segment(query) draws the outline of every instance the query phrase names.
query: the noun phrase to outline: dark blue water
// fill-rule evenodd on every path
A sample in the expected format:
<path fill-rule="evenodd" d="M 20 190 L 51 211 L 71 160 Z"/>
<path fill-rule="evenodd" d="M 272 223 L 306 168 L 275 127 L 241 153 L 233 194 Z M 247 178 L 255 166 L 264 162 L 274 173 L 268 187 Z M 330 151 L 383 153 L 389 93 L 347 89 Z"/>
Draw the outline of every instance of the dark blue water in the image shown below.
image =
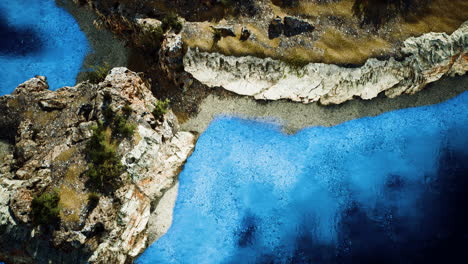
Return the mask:
<path fill-rule="evenodd" d="M 390 112 L 376 117 L 354 120 L 331 128 L 319 127 L 308 128 L 294 135 L 285 135 L 274 125 L 227 117 L 216 119 L 200 138 L 193 154 L 180 175 L 180 187 L 174 213 L 174 222 L 167 234 L 148 248 L 136 263 L 387 263 L 468 263 L 468 129 L 468 91 L 442 104 Z"/>
<path fill-rule="evenodd" d="M 76 77 L 80 70 L 86 55 L 90 50 L 87 39 L 72 16 L 56 5 L 54 0 L 1 0 L 0 5 L 0 63 L 2 82 L 0 82 L 0 95 L 10 93 L 21 83 L 37 75 L 45 75 L 52 90 L 68 85 L 74 85 Z"/>

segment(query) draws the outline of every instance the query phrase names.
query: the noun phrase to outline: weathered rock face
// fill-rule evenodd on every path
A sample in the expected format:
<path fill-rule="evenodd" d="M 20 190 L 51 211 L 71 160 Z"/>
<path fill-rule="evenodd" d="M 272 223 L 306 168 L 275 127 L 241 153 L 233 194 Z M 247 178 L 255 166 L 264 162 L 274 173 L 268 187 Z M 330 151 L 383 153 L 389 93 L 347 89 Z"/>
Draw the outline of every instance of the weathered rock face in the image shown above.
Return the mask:
<path fill-rule="evenodd" d="M 303 67 L 294 67 L 280 61 L 269 59 L 261 59 L 254 57 L 231 57 L 189 49 L 184 58 L 184 67 L 186 72 L 192 74 L 194 78 L 211 87 L 220 86 L 237 94 L 251 96 L 257 99 L 270 100 L 288 99 L 293 101 L 305 103 L 319 101 L 323 104 L 339 104 L 357 97 L 364 99 L 372 99 L 382 92 L 387 96 L 392 98 L 403 94 L 413 94 L 424 88 L 427 84 L 438 80 L 445 75 L 465 74 L 468 69 L 468 22 L 466 22 L 450 36 L 444 33 L 431 33 L 415 38 L 411 38 L 405 41 L 402 50 L 405 58 L 400 61 L 393 58 L 386 60 L 369 59 L 366 64 L 358 68 L 346 68 L 333 65 L 317 63 L 311 63 Z"/>
<path fill-rule="evenodd" d="M 162 43 L 159 53 L 159 67 L 176 86 L 182 90 L 188 89 L 192 85 L 193 81 L 193 77 L 188 73 L 184 69 L 183 60 L 184 56 L 184 52 L 182 39 L 180 34 L 168 33 L 170 34 L 166 34 L 165 38 Z"/>
<path fill-rule="evenodd" d="M 101 84 L 95 85 L 86 82 L 73 87 L 64 87 L 54 92 L 49 90 L 45 77 L 36 77 L 19 86 L 13 94 L 0 97 L 0 120 L 9 120 L 0 122 L 1 133 L 15 133 L 14 137 L 9 136 L 4 138 L 9 144 L 2 143 L 0 157 L 0 261 L 11 263 L 95 263 L 129 263 L 147 247 L 147 226 L 154 205 L 175 182 L 182 165 L 194 147 L 195 135 L 179 131 L 177 120 L 170 110 L 163 118 L 155 118 L 152 113 L 156 101 L 146 83 L 135 73 L 123 68 L 114 68 Z M 115 191 L 102 193 L 96 206 L 89 206 L 88 195 L 91 191 L 85 171 L 88 167 L 86 144 L 93 133 L 93 128 L 106 117 L 105 109 L 116 114 L 122 114 L 124 106 L 130 106 L 131 112 L 127 120 L 135 126 L 135 133 L 130 137 L 114 139 L 117 154 L 121 159 L 125 170 L 120 176 L 121 185 Z M 60 198 L 61 222 L 53 231 L 46 232 L 43 226 L 35 227 L 31 221 L 31 203 L 34 197 L 54 189 L 58 190 Z"/>

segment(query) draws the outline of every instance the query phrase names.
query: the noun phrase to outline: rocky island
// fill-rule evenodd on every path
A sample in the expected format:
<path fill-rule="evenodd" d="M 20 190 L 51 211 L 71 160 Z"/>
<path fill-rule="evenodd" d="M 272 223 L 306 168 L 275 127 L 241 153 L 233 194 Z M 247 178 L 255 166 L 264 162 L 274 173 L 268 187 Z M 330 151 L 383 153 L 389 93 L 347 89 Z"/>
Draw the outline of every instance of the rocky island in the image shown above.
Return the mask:
<path fill-rule="evenodd" d="M 12 38 L 11 28 L 29 25 L 5 7 L 6 26 L 0 28 L 12 41 L 0 47 L 0 62 L 10 63 L 12 72 L 27 71 L 27 65 L 13 62 L 35 60 L 37 53 L 54 63 L 39 64 L 54 70 L 54 76 L 29 76 L 0 96 L 0 263 L 240 263 L 374 263 L 386 258 L 391 263 L 424 263 L 443 259 L 442 243 L 456 248 L 466 231 L 461 222 L 468 219 L 462 212 L 466 197 L 459 192 L 468 186 L 461 177 L 466 171 L 466 102 L 468 59 L 468 2 L 461 0 L 364 1 L 358 0 L 227 0 L 167 1 L 47 0 L 48 4 L 70 14 L 81 29 L 61 36 L 75 36 L 77 54 L 66 58 L 73 66 L 62 73 L 48 52 L 11 53 L 14 48 L 28 43 Z M 446 258 L 455 261 L 463 251 L 456 249 Z M 71 78 L 77 81 L 61 88 L 56 85 Z M 425 106 L 382 114 L 393 109 Z M 12 73 L 7 83 L 19 82 Z M 89 41 L 83 44 L 79 34 L 84 34 Z M 423 226 L 419 233 L 411 231 L 417 225 Z M 73 44 L 72 39 L 63 39 L 63 43 Z"/>

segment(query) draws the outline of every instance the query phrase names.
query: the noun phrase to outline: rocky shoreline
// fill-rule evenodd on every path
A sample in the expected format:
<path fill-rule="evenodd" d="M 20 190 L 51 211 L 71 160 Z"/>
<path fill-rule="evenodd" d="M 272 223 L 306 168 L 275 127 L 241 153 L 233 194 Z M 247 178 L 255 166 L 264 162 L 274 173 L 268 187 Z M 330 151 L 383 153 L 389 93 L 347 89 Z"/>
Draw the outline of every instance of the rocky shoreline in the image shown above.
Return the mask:
<path fill-rule="evenodd" d="M 114 68 L 99 85 L 83 82 L 74 87 L 66 87 L 53 91 L 49 91 L 45 77 L 38 76 L 22 84 L 10 95 L 0 97 L 0 109 L 9 111 L 0 111 L 0 131 L 12 131 L 13 137 L 6 134 L 0 135 L 14 148 L 14 152 L 2 158 L 0 166 L 2 174 L 0 181 L 1 196 L 0 203 L 0 237 L 0 260 L 9 263 L 106 263 L 129 263 L 148 246 L 148 221 L 158 202 L 167 190 L 174 185 L 182 166 L 194 147 L 196 134 L 180 131 L 177 120 L 171 111 L 155 112 L 157 102 L 146 83 L 135 73 L 123 68 Z M 119 158 L 122 170 L 111 181 L 118 185 L 110 191 L 105 189 L 96 190 L 96 185 L 90 183 L 91 176 L 85 173 L 89 168 L 89 141 L 97 137 L 96 132 L 100 124 L 109 124 L 104 132 L 101 144 Z M 34 200 L 44 194 L 58 192 L 61 222 L 36 225 L 34 218 Z M 95 197 L 92 203 L 91 192 L 98 192 Z"/>
<path fill-rule="evenodd" d="M 388 98 L 382 95 L 370 100 L 351 100 L 339 105 L 323 106 L 316 102 L 307 104 L 303 104 L 286 100 L 281 100 L 264 102 L 248 97 L 236 95 L 225 95 L 211 94 L 199 103 L 200 112 L 181 123 L 181 129 L 203 133 L 213 119 L 219 116 L 236 116 L 242 118 L 252 119 L 280 124 L 284 132 L 291 134 L 306 127 L 317 126 L 332 126 L 358 118 L 375 116 L 390 111 L 407 108 L 441 103 L 462 93 L 468 91 L 468 75 L 454 77 L 447 77 L 430 84 L 421 92 L 411 95 L 404 94 L 395 98 Z"/>
<path fill-rule="evenodd" d="M 149 71 L 153 86 L 141 75 L 124 68 L 114 68 L 101 83 L 95 84 L 85 81 L 73 87 L 64 87 L 54 92 L 48 90 L 46 77 L 38 76 L 22 84 L 10 95 L 0 97 L 0 130 L 4 132 L 0 136 L 0 261 L 13 263 L 131 263 L 144 249 L 167 231 L 170 226 L 178 187 L 177 176 L 193 150 L 198 133 L 202 133 L 213 119 L 220 115 L 232 115 L 282 123 L 286 133 L 293 133 L 307 126 L 331 126 L 356 118 L 375 115 L 396 109 L 438 103 L 468 90 L 468 76 L 450 76 L 464 74 L 468 69 L 468 22 L 451 35 L 435 33 L 407 40 L 403 51 L 408 56 L 399 60 L 392 58 L 386 61 L 371 59 L 361 68 L 349 68 L 323 64 L 310 64 L 302 68 L 294 67 L 279 61 L 249 57 L 232 57 L 186 49 L 180 35 L 170 31 L 165 34 L 159 51 L 148 55 L 141 53 L 132 60 L 148 60 L 140 64 L 141 69 Z M 105 61 L 114 66 L 126 64 L 132 59 L 122 41 L 113 40 L 112 34 L 94 29 L 94 21 L 101 23 L 132 45 L 148 28 L 148 22 L 159 24 L 158 20 L 126 13 L 122 6 L 83 0 L 58 0 L 73 15 L 89 37 L 96 52 L 88 57 L 86 64 L 96 64 Z M 121 185 L 113 191 L 100 193 L 97 204 L 90 206 L 93 189 L 89 185 L 89 175 L 85 172 L 90 168 L 87 146 L 99 124 L 112 122 L 103 133 L 109 148 L 114 148 L 123 169 L 117 180 Z M 54 226 L 36 225 L 31 216 L 33 200 L 42 194 L 53 192 L 56 188 L 59 192 L 62 222 Z M 171 110 L 158 116 L 156 97 L 171 98 L 173 110 L 178 112 L 179 120 Z M 132 136 L 113 136 L 116 124 L 135 126 Z M 97 17 L 77 5 L 87 3 L 97 12 Z M 119 120 L 109 121 L 109 115 Z M 423 93 L 416 93 L 428 85 Z M 125 122 L 121 118 L 128 114 Z"/>

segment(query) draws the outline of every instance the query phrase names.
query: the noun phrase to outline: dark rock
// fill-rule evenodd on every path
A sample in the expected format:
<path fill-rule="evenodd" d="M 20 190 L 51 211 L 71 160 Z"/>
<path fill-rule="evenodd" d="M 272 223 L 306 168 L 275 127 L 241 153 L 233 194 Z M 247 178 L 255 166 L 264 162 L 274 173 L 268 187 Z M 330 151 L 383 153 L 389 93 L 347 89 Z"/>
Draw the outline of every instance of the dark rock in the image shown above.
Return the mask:
<path fill-rule="evenodd" d="M 250 29 L 249 31 L 246 27 L 242 27 L 241 33 L 240 40 L 243 41 L 247 40 L 251 35 Z"/>
<path fill-rule="evenodd" d="M 268 35 L 269 39 L 271 39 L 278 38 L 283 32 L 283 28 L 284 26 L 280 17 L 275 17 L 270 23 L 268 30 Z"/>
<path fill-rule="evenodd" d="M 301 34 L 306 32 L 310 32 L 314 30 L 314 28 L 311 24 L 307 22 L 294 17 L 286 16 L 284 19 L 284 28 L 283 26 L 285 36 L 289 37 Z"/>
<path fill-rule="evenodd" d="M 272 2 L 276 5 L 284 7 L 292 7 L 297 5 L 299 1 L 297 0 L 273 0 Z"/>
<path fill-rule="evenodd" d="M 47 111 L 60 110 L 65 108 L 67 104 L 58 100 L 51 99 L 47 99 L 45 100 L 41 100 L 39 101 L 39 105 L 43 110 Z"/>
<path fill-rule="evenodd" d="M 83 117 L 87 120 L 89 120 L 91 116 L 92 115 L 90 115 L 93 109 L 93 106 L 90 104 L 84 104 L 79 108 L 78 115 L 84 116 Z"/>
<path fill-rule="evenodd" d="M 212 26 L 212 28 L 215 32 L 219 33 L 221 37 L 234 37 L 236 36 L 234 30 L 232 26 Z"/>

